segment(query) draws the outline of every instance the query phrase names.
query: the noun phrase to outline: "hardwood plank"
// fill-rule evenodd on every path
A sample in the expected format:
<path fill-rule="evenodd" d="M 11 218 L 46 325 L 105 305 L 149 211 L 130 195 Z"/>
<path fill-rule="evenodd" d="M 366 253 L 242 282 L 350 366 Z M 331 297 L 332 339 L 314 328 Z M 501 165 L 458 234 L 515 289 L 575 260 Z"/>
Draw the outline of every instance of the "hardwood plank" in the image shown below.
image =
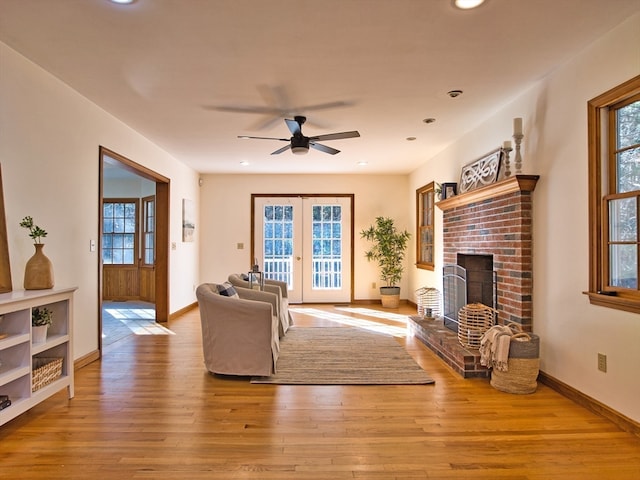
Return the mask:
<path fill-rule="evenodd" d="M 491 388 L 488 379 L 462 379 L 420 342 L 400 337 L 396 338 L 436 381 L 435 385 L 371 386 L 287 386 L 250 384 L 248 379 L 210 376 L 203 367 L 198 309 L 184 313 L 167 325 L 176 335 L 128 337 L 98 360 L 77 371 L 74 400 L 67 400 L 64 391 L 0 428 L 0 462 L 3 476 L 10 478 L 48 479 L 67 478 L 170 479 L 350 479 L 488 479 L 537 480 L 553 478 L 608 479 L 635 479 L 640 477 L 640 439 L 542 384 L 533 395 L 509 395 Z M 404 304 L 387 319 L 381 306 L 336 307 L 325 305 L 304 308 L 304 313 L 293 313 L 297 328 L 348 325 L 355 320 L 398 328 L 398 313 L 414 314 L 416 309 Z"/>

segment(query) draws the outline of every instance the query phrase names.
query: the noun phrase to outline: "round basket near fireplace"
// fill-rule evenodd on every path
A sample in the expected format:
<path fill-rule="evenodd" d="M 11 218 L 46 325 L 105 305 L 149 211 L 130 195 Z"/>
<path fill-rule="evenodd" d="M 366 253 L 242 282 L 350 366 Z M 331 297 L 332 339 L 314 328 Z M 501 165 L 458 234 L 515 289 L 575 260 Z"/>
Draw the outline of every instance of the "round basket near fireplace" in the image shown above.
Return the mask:
<path fill-rule="evenodd" d="M 459 310 L 458 317 L 458 339 L 462 346 L 468 348 L 479 349 L 481 343 L 481 339 L 485 332 L 489 330 L 494 325 L 495 313 L 494 309 L 481 303 L 472 303 L 464 306 Z"/>

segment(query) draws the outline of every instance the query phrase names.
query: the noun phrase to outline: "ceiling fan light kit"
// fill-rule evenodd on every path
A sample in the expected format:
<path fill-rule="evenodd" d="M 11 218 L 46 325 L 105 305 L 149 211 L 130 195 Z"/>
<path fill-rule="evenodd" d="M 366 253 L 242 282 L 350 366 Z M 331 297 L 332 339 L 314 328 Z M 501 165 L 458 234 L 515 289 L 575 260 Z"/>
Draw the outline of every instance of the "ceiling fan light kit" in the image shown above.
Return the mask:
<path fill-rule="evenodd" d="M 484 3 L 485 0 L 453 0 L 453 4 L 456 8 L 464 10 L 467 10 L 479 7 L 480 5 Z"/>
<path fill-rule="evenodd" d="M 284 119 L 292 135 L 290 139 L 282 138 L 249 136 L 243 135 L 237 137 L 243 139 L 252 139 L 273 140 L 289 142 L 289 144 L 271 153 L 273 155 L 279 154 L 287 150 L 291 150 L 293 154 L 300 155 L 308 153 L 310 147 L 325 153 L 335 155 L 341 151 L 334 148 L 315 142 L 360 137 L 359 132 L 354 131 L 326 134 L 309 137 L 302 135 L 302 126 L 306 121 L 306 117 L 302 116 L 295 116 L 294 119 Z"/>

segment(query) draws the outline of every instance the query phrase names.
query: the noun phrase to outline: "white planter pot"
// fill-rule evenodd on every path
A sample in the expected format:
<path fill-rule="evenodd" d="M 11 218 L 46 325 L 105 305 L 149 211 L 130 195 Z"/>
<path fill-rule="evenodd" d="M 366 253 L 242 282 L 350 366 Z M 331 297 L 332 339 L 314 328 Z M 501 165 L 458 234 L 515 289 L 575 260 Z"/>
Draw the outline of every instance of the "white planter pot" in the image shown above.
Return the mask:
<path fill-rule="evenodd" d="M 32 326 L 32 343 L 35 344 L 45 343 L 47 338 L 48 324 L 43 326 Z"/>

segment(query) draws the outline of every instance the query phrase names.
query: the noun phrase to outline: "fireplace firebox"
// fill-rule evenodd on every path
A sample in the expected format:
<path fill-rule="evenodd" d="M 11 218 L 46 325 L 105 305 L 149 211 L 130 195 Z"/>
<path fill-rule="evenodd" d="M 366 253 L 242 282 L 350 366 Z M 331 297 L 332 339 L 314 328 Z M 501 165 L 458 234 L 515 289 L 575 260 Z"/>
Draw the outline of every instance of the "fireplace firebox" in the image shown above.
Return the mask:
<path fill-rule="evenodd" d="M 482 255 L 457 253 L 457 264 L 444 265 L 443 270 L 443 296 L 444 312 L 443 319 L 445 327 L 457 332 L 459 323 L 458 314 L 460 309 L 464 306 L 471 303 L 481 303 L 497 310 L 497 278 L 496 273 L 493 269 L 493 255 Z"/>

